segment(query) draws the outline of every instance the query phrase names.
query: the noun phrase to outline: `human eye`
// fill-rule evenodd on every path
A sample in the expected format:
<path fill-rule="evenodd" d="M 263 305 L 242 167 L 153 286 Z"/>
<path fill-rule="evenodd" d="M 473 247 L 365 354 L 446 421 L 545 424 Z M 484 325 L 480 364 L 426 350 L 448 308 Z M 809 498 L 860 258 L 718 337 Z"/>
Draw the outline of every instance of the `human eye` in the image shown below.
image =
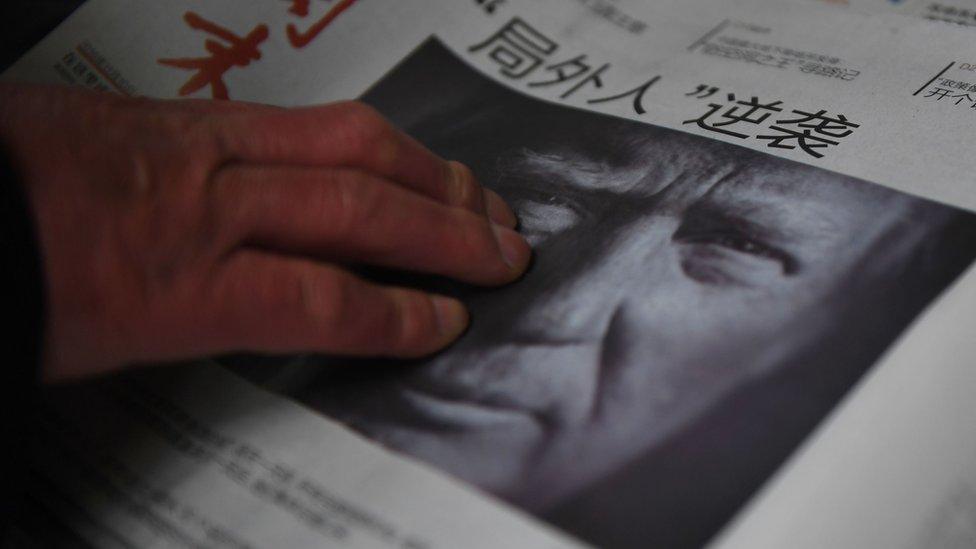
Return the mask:
<path fill-rule="evenodd" d="M 745 218 L 705 208 L 690 209 L 671 240 L 679 245 L 681 268 L 687 276 L 703 284 L 725 286 L 761 286 L 793 275 L 799 270 L 796 258 L 784 248 L 776 244 L 774 232 Z"/>

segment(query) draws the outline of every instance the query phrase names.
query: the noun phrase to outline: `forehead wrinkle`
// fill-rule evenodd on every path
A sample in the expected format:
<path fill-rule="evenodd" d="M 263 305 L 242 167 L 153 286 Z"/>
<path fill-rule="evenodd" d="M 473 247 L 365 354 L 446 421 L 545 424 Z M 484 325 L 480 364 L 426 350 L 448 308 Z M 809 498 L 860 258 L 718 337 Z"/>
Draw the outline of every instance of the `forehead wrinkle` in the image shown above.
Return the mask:
<path fill-rule="evenodd" d="M 687 208 L 711 194 L 714 190 L 730 180 L 734 180 L 743 169 L 735 162 L 726 162 L 711 166 L 704 170 L 700 167 L 680 169 L 671 173 L 671 177 L 662 190 L 662 194 L 667 194 L 668 198 L 663 204 L 663 208 L 671 213 L 678 214 L 683 213 Z"/>
<path fill-rule="evenodd" d="M 511 158 L 499 162 L 499 171 L 518 174 L 522 176 L 540 175 L 550 178 L 558 178 L 559 185 L 554 182 L 548 182 L 554 187 L 574 187 L 579 189 L 627 192 L 639 184 L 646 172 L 646 167 L 641 165 L 622 167 L 615 166 L 606 160 L 589 158 L 585 154 L 574 152 L 543 152 L 523 147 Z"/>
<path fill-rule="evenodd" d="M 765 233 L 788 242 L 808 241 L 812 239 L 822 240 L 841 234 L 845 229 L 838 220 L 828 215 L 824 215 L 826 204 L 819 201 L 813 202 L 802 200 L 795 200 L 790 197 L 777 198 L 763 193 L 752 195 L 735 195 L 731 201 L 719 195 L 712 195 L 705 199 L 734 217 L 740 218 L 759 228 Z"/>
<path fill-rule="evenodd" d="M 904 204 L 897 200 L 898 195 L 892 191 L 845 176 L 808 167 L 770 166 L 771 161 L 744 171 L 740 177 L 723 182 L 708 198 L 741 215 L 775 224 L 783 236 L 795 240 L 808 240 L 812 237 L 826 238 L 848 233 L 852 239 L 871 224 L 904 215 Z M 849 221 L 854 221 L 858 230 L 854 231 Z"/>

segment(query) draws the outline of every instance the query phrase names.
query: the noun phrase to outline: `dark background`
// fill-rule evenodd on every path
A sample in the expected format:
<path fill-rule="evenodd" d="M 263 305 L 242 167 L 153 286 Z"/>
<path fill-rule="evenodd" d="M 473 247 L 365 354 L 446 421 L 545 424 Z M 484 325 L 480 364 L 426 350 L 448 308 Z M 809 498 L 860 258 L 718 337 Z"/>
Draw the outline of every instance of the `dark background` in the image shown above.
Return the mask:
<path fill-rule="evenodd" d="M 0 70 L 5 70 L 36 43 L 52 30 L 72 12 L 83 3 L 83 0 L 3 0 L 0 4 Z"/>

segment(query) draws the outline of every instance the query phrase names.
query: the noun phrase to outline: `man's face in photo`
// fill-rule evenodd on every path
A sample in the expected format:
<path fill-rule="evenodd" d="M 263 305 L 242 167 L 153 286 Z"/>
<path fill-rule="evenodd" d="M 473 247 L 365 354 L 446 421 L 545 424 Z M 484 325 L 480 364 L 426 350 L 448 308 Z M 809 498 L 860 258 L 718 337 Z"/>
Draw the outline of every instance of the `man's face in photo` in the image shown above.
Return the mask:
<path fill-rule="evenodd" d="M 624 465 L 685 424 L 734 387 L 788 361 L 827 327 L 849 280 L 868 253 L 895 228 L 915 199 L 835 174 L 667 130 L 576 112 L 553 118 L 546 111 L 514 113 L 503 116 L 482 115 L 425 138 L 437 153 L 469 163 L 482 180 L 512 204 L 535 251 L 535 262 L 526 277 L 510 287 L 466 295 L 474 325 L 455 347 L 424 363 L 366 383 L 318 386 L 302 400 L 369 436 L 528 508 L 541 509 Z"/>

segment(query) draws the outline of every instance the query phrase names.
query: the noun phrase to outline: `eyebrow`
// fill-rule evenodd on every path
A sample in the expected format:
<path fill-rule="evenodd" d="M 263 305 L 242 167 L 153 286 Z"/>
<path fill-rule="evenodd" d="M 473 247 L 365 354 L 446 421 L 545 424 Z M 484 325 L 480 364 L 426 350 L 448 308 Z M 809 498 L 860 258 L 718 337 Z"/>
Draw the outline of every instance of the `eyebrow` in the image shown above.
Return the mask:
<path fill-rule="evenodd" d="M 840 223 L 831 214 L 839 205 L 829 200 L 823 201 L 823 196 L 815 191 L 827 184 L 843 183 L 834 179 L 838 174 L 824 174 L 829 178 L 817 177 L 812 181 L 807 170 L 785 171 L 737 172 L 731 177 L 722 179 L 699 198 L 699 202 L 706 203 L 747 223 L 754 223 L 771 238 L 784 242 L 804 242 L 814 238 L 829 237 L 845 231 Z"/>

